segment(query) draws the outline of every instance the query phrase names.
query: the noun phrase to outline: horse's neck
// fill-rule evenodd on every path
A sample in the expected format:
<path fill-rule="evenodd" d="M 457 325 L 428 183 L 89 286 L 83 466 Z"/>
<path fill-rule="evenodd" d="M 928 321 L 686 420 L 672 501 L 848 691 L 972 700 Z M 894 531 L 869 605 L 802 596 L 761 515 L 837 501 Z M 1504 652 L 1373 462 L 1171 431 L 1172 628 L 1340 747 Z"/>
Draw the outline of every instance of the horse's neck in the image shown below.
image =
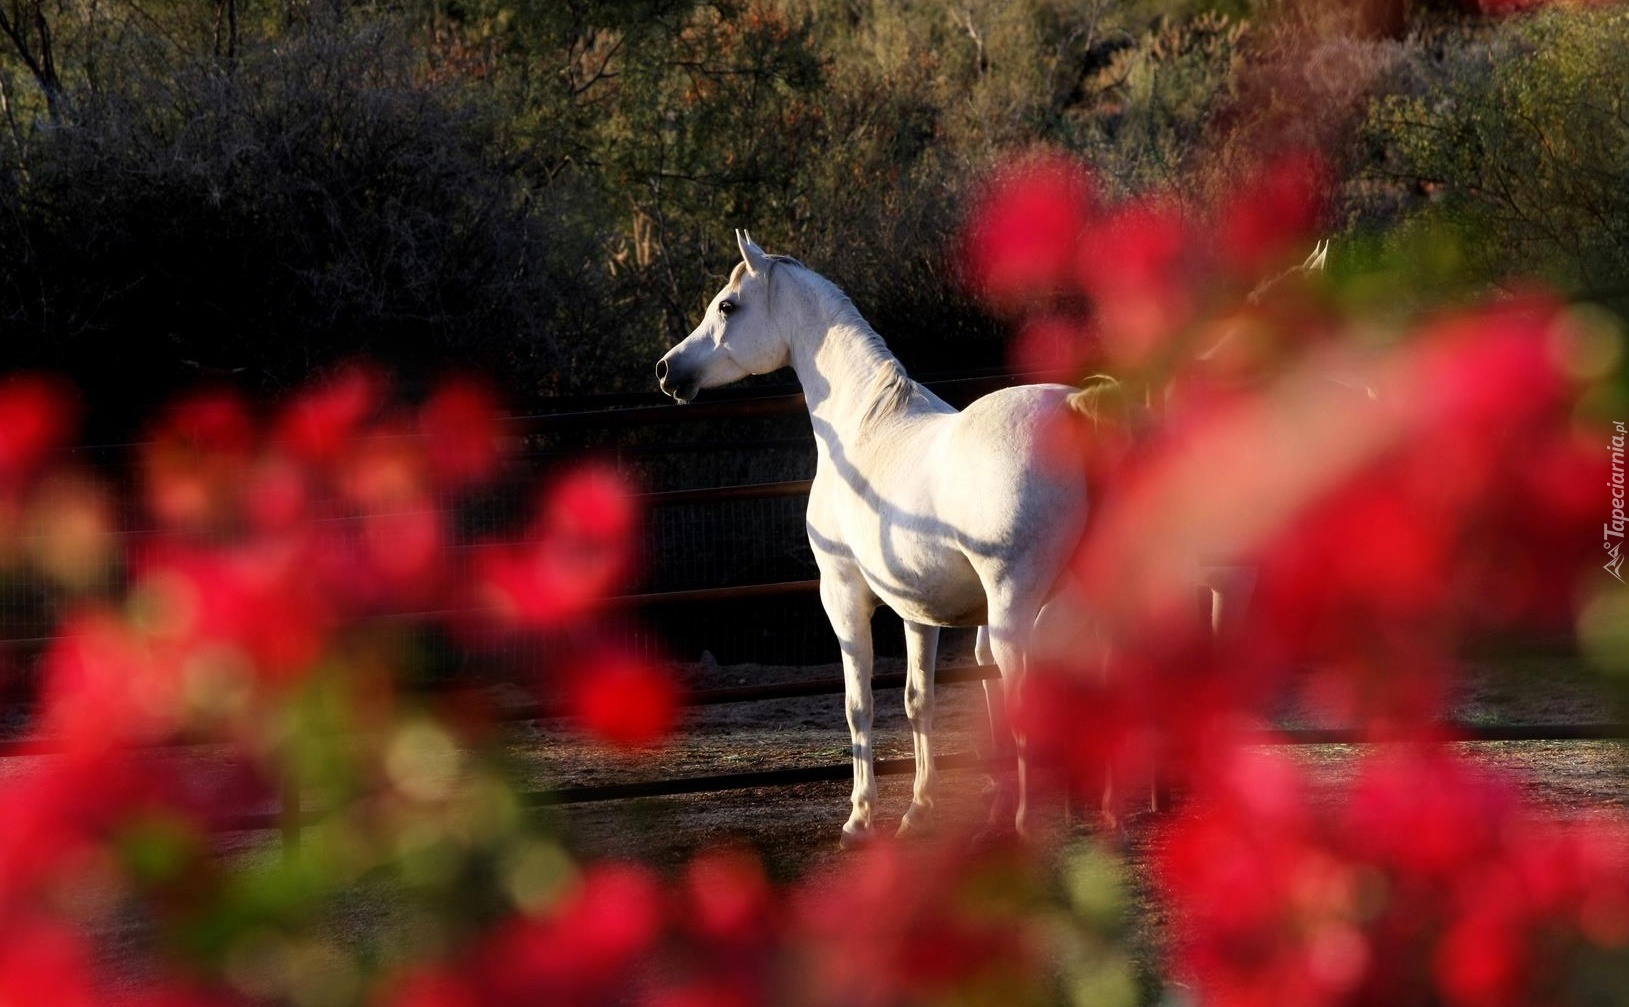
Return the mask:
<path fill-rule="evenodd" d="M 818 427 L 825 427 L 846 443 L 852 444 L 922 400 L 922 393 L 872 328 L 851 308 L 821 322 L 824 328 L 806 332 L 807 337 L 794 347 L 793 365 L 798 374 L 812 418 Z"/>

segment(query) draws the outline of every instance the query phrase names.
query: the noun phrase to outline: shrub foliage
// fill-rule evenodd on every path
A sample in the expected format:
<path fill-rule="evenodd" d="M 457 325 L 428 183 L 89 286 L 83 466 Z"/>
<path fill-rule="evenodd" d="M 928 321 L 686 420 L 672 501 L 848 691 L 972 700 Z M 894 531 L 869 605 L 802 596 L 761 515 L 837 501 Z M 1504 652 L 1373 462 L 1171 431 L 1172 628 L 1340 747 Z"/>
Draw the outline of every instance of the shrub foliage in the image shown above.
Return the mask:
<path fill-rule="evenodd" d="M 840 282 L 911 363 L 930 370 L 1001 359 L 996 327 L 965 293 L 949 249 L 974 183 L 1036 144 L 1081 153 L 1115 200 L 1162 190 L 1193 206 L 1243 174 L 1265 149 L 1289 142 L 1321 148 L 1351 197 L 1326 227 L 1388 228 L 1422 211 L 1486 233 L 1478 275 L 1544 271 L 1582 290 L 1610 289 L 1625 266 L 1621 13 L 1568 11 L 1499 20 L 1438 3 L 1351 6 L 1181 0 L 972 0 L 950 5 L 909 0 L 459 0 L 425 5 L 296 0 L 218 0 L 210 4 L 9 0 L 0 11 L 0 316 L 7 333 L 4 365 L 64 369 L 87 389 L 94 423 L 121 425 L 174 388 L 212 377 L 275 393 L 358 354 L 384 359 L 409 378 L 453 366 L 498 376 L 516 396 L 647 387 L 649 360 L 683 332 L 731 259 L 730 227 L 747 226 L 771 249 L 796 254 Z"/>

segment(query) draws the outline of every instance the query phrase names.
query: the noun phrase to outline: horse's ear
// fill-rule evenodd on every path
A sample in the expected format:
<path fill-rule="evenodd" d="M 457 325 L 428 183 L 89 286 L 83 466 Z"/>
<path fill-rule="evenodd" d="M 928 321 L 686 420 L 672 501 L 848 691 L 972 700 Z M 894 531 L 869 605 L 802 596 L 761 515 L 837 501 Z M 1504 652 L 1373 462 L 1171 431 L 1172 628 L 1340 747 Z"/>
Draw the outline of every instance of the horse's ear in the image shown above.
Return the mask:
<path fill-rule="evenodd" d="M 767 272 L 770 263 L 764 252 L 752 240 L 748 232 L 737 228 L 736 232 L 737 242 L 750 275 L 761 275 Z"/>
<path fill-rule="evenodd" d="M 1316 244 L 1313 251 L 1301 266 L 1302 270 L 1307 272 L 1322 271 L 1325 267 L 1329 246 L 1329 240 L 1325 239 Z"/>

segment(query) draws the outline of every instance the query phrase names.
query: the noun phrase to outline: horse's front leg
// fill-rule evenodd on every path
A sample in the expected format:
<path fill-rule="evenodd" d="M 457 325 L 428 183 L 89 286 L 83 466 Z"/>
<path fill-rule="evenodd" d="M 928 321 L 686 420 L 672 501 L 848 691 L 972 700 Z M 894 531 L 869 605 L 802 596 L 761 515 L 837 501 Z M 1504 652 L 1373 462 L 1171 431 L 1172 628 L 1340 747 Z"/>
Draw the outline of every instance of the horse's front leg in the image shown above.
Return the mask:
<path fill-rule="evenodd" d="M 934 680 L 940 631 L 938 627 L 908 621 L 904 622 L 906 638 L 907 668 L 905 692 L 905 709 L 912 729 L 915 770 L 912 804 L 902 820 L 898 830 L 900 836 L 930 832 L 933 827 L 933 806 L 936 777 L 931 741 L 934 706 Z"/>
<path fill-rule="evenodd" d="M 867 590 L 856 586 L 845 577 L 823 572 L 820 591 L 822 602 L 840 644 L 845 684 L 845 711 L 851 737 L 854 778 L 851 815 L 842 830 L 841 844 L 849 847 L 872 838 L 871 816 L 876 799 L 876 782 L 873 752 L 873 702 L 872 689 L 873 651 L 870 622 L 876 603 Z"/>

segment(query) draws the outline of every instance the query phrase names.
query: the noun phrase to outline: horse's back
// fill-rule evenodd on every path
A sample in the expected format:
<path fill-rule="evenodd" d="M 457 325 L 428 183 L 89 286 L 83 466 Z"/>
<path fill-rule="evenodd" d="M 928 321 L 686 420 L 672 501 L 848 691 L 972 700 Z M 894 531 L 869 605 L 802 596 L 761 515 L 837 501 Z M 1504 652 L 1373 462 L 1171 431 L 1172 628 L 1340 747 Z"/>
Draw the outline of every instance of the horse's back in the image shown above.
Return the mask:
<path fill-rule="evenodd" d="M 962 533 L 972 552 L 990 552 L 998 559 L 1020 556 L 1027 548 L 1051 550 L 1071 546 L 1084 524 L 1086 503 L 1084 467 L 1071 448 L 1078 440 L 1068 435 L 1067 426 L 1078 421 L 1067 403 L 1075 389 L 1064 385 L 1026 385 L 1000 390 L 977 400 L 947 422 L 932 463 L 934 507 L 943 519 Z"/>
<path fill-rule="evenodd" d="M 1067 435 L 1069 426 L 1079 420 L 1067 402 L 1076 389 L 1065 384 L 1011 386 L 984 396 L 946 422 L 945 438 L 941 446 L 949 463 L 945 469 L 959 473 L 958 483 L 972 477 L 997 480 L 993 485 L 1009 485 L 1030 494 L 1049 487 L 1072 495 L 1083 486 L 1083 469 L 1071 446 L 1077 442 Z"/>

